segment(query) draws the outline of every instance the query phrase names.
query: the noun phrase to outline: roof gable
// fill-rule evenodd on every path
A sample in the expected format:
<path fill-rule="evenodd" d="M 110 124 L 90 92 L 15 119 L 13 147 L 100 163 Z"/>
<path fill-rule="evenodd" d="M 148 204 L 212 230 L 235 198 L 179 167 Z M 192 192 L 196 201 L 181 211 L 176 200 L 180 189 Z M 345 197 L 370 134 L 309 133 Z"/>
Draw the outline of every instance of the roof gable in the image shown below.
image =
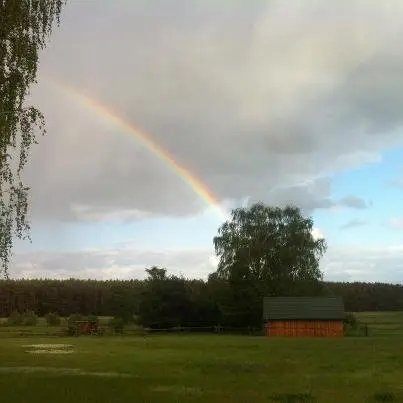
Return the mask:
<path fill-rule="evenodd" d="M 265 297 L 263 303 L 263 318 L 265 321 L 270 320 L 341 320 L 345 317 L 343 301 L 341 297 Z"/>

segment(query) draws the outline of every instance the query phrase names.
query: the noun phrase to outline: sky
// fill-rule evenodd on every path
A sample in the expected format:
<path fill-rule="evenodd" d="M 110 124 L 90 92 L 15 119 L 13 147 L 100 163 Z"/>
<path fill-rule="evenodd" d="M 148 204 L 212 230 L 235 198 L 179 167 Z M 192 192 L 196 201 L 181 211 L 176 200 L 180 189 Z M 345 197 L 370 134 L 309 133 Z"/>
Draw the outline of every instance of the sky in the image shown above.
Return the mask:
<path fill-rule="evenodd" d="M 70 0 L 62 13 L 60 27 L 55 29 L 45 50 L 40 55 L 38 82 L 26 103 L 38 106 L 45 115 L 48 133 L 34 148 L 24 176 L 31 189 L 31 243 L 17 241 L 10 277 L 98 278 L 145 278 L 145 268 L 154 265 L 166 267 L 169 273 L 205 279 L 215 268 L 213 238 L 229 209 L 259 201 L 272 205 L 298 204 L 304 214 L 314 218 L 315 234 L 326 238 L 329 247 L 320 264 L 327 281 L 375 281 L 401 283 L 403 276 L 403 116 L 400 109 L 403 102 L 403 54 L 400 49 L 403 36 L 403 3 L 399 0 L 314 0 L 274 1 L 140 0 L 92 1 Z M 190 176 L 184 179 L 155 149 L 171 156 Z M 214 207 L 198 190 L 202 184 L 218 203 Z M 137 135 L 141 131 L 155 147 L 153 151 Z M 198 181 L 196 188 L 188 184 L 190 177 Z M 80 102 L 77 93 L 87 97 L 88 103 Z M 115 120 L 104 113 L 106 108 L 115 116 Z"/>

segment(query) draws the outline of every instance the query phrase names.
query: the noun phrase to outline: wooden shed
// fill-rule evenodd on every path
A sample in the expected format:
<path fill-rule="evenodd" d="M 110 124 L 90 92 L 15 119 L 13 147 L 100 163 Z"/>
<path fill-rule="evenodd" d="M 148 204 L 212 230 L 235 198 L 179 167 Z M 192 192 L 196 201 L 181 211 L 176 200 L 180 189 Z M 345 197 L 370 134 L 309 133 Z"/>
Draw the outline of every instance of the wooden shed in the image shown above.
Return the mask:
<path fill-rule="evenodd" d="M 345 316 L 343 300 L 339 297 L 265 297 L 263 303 L 263 317 L 265 325 L 265 336 L 285 336 L 298 337 L 302 336 L 315 337 L 339 337 L 343 336 L 343 321 Z"/>

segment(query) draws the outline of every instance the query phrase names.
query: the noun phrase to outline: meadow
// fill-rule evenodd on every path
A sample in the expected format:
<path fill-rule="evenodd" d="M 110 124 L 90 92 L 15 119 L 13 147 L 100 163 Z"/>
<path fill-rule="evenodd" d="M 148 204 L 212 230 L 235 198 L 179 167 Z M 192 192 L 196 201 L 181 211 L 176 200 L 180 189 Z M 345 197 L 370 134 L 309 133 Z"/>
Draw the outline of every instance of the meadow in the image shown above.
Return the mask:
<path fill-rule="evenodd" d="M 253 336 L 177 334 L 163 335 L 142 335 L 102 336 L 59 337 L 43 334 L 47 326 L 40 324 L 33 329 L 31 336 L 19 337 L 18 329 L 0 328 L 0 388 L 3 401 L 31 403 L 54 401 L 61 403 L 102 402 L 117 403 L 130 401 L 143 402 L 335 402 L 403 402 L 403 332 L 400 325 L 403 313 L 366 313 L 359 315 L 361 320 L 367 319 L 370 327 L 369 337 L 347 337 L 338 339 L 286 338 L 266 338 Z"/>
<path fill-rule="evenodd" d="M 399 312 L 361 312 L 355 314 L 359 321 L 367 325 L 369 330 L 369 335 L 375 337 L 394 337 L 403 338 L 403 312 L 397 311 Z"/>

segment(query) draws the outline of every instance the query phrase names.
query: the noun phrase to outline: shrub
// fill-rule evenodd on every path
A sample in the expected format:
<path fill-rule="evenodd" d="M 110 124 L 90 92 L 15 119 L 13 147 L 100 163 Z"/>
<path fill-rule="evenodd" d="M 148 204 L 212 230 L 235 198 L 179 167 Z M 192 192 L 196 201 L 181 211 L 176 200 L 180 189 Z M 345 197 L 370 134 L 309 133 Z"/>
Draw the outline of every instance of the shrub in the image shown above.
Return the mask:
<path fill-rule="evenodd" d="M 58 314 L 54 313 L 47 313 L 45 316 L 46 323 L 50 326 L 59 326 L 61 322 L 60 316 Z"/>
<path fill-rule="evenodd" d="M 75 326 L 75 322 L 85 320 L 85 317 L 83 315 L 79 314 L 71 314 L 67 319 L 67 325 L 68 327 L 72 325 Z"/>
<path fill-rule="evenodd" d="M 7 325 L 10 326 L 34 326 L 37 324 L 38 318 L 34 311 L 28 311 L 22 314 L 16 311 L 13 311 L 7 320 Z"/>
<path fill-rule="evenodd" d="M 25 326 L 36 326 L 38 321 L 38 318 L 34 311 L 26 311 L 22 316 L 22 324 Z"/>
<path fill-rule="evenodd" d="M 90 315 L 85 319 L 83 320 L 87 320 L 93 324 L 99 325 L 100 322 L 98 316 L 94 315 Z"/>
<path fill-rule="evenodd" d="M 351 313 L 347 313 L 345 316 L 344 323 L 344 334 L 347 336 L 361 337 L 365 337 L 368 336 L 368 327 L 366 324 L 360 323 L 360 322 L 355 315 Z"/>
<path fill-rule="evenodd" d="M 359 323 L 357 317 L 352 313 L 348 313 L 345 315 L 344 324 L 347 325 L 353 329 L 355 329 L 358 327 Z"/>
<path fill-rule="evenodd" d="M 17 311 L 13 311 L 7 319 L 7 325 L 10 326 L 19 326 L 23 324 L 23 318 L 21 314 Z"/>
<path fill-rule="evenodd" d="M 125 322 L 123 318 L 117 317 L 113 317 L 108 323 L 109 328 L 115 333 L 123 333 Z"/>
<path fill-rule="evenodd" d="M 82 332 L 82 330 L 78 329 L 77 330 L 77 326 L 76 322 L 85 321 L 87 321 L 92 325 L 96 325 L 96 328 L 98 328 L 100 322 L 99 318 L 95 315 L 84 316 L 80 314 L 73 314 L 68 317 L 67 322 L 67 329 L 66 331 L 67 335 L 77 335 L 77 331 Z M 88 333 L 92 333 L 92 326 L 91 326 L 89 331 L 88 332 Z M 99 328 L 97 332 L 98 334 L 102 333 L 100 329 Z"/>
<path fill-rule="evenodd" d="M 69 335 L 75 335 L 77 331 L 76 323 L 74 322 L 85 320 L 85 318 L 80 314 L 73 314 L 69 316 L 67 320 L 67 329 L 66 333 Z"/>
<path fill-rule="evenodd" d="M 381 392 L 379 393 L 375 393 L 373 397 L 375 402 L 393 402 L 395 401 L 395 397 L 393 393 L 387 392 Z"/>

